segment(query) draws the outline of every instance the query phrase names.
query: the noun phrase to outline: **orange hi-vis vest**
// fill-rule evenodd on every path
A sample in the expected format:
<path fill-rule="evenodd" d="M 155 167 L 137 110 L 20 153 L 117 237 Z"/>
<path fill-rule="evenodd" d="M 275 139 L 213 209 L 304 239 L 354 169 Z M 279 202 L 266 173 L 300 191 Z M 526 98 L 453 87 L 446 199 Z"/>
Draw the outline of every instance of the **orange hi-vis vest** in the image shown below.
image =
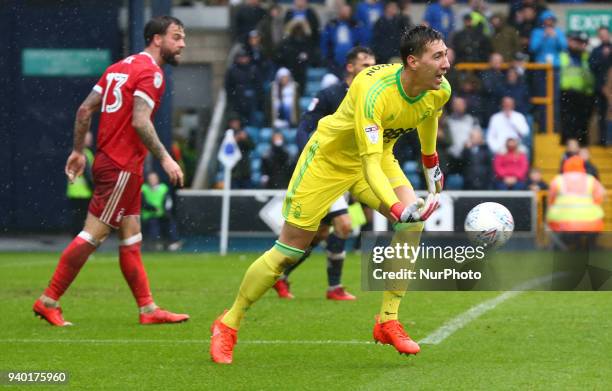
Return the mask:
<path fill-rule="evenodd" d="M 547 213 L 547 222 L 552 231 L 571 232 L 599 232 L 603 230 L 604 224 L 603 220 L 604 214 L 601 204 L 603 202 L 604 190 L 601 184 L 591 175 L 580 172 L 569 172 L 555 177 L 551 184 L 549 194 L 549 207 Z"/>

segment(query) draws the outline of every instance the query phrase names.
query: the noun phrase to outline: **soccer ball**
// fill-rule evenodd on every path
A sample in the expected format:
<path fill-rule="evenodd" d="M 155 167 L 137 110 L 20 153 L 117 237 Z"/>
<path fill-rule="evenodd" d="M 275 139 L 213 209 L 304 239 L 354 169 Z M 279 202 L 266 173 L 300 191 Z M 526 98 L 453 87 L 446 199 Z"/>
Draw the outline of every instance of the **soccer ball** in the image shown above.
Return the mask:
<path fill-rule="evenodd" d="M 514 222 L 513 217 L 508 209 L 499 203 L 491 202 L 486 202 L 478 205 L 471 209 L 465 220 L 464 227 L 469 239 L 474 243 L 478 245 L 487 247 L 489 249 L 494 248 L 498 248 L 509 240 L 514 229 Z"/>

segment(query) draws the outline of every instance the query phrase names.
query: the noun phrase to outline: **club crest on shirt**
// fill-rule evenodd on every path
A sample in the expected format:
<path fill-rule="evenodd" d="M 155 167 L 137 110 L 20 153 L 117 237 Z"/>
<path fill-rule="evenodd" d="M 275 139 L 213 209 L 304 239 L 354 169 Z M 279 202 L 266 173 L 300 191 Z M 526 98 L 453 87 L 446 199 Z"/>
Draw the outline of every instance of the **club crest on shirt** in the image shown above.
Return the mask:
<path fill-rule="evenodd" d="M 154 80 L 153 83 L 155 88 L 160 88 L 162 84 L 163 80 L 163 79 L 162 75 L 158 72 L 155 72 L 154 76 Z"/>
<path fill-rule="evenodd" d="M 375 144 L 378 142 L 379 136 L 379 129 L 377 125 L 376 124 L 372 124 L 365 127 L 364 130 L 367 136 L 371 143 L 371 144 Z"/>

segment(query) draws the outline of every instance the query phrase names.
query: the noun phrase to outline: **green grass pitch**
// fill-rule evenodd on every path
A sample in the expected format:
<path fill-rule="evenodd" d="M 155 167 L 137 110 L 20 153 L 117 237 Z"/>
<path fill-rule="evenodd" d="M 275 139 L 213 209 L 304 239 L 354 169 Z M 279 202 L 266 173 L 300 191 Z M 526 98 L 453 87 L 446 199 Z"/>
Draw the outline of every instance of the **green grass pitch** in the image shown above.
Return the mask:
<path fill-rule="evenodd" d="M 70 328 L 54 328 L 33 316 L 31 306 L 46 284 L 56 265 L 58 254 L 0 254 L 0 370 L 64 370 L 69 372 L 69 384 L 64 386 L 24 386 L 23 389 L 187 390 L 322 389 L 345 390 L 363 389 L 488 390 L 608 390 L 612 388 L 612 292 L 526 292 L 507 301 L 466 325 L 437 345 L 422 345 L 422 352 L 415 357 L 400 356 L 389 346 L 374 345 L 371 341 L 373 318 L 379 307 L 380 293 L 359 291 L 359 257 L 351 255 L 346 261 L 344 283 L 359 299 L 354 302 L 331 302 L 323 299 L 326 286 L 324 257 L 317 253 L 291 276 L 296 300 L 282 302 L 271 291 L 250 310 L 241 330 L 232 366 L 221 366 L 211 363 L 208 353 L 209 326 L 215 317 L 231 304 L 243 274 L 256 254 L 232 254 L 224 258 L 210 254 L 145 254 L 144 258 L 156 302 L 167 309 L 191 314 L 191 321 L 180 325 L 139 326 L 135 304 L 112 253 L 99 253 L 90 260 L 62 300 L 65 317 L 76 324 Z M 414 292 L 407 295 L 402 304 L 400 316 L 414 340 L 421 340 L 449 320 L 488 299 L 498 296 L 500 292 Z M 0 386 L 7 389 L 20 389 L 14 386 Z"/>

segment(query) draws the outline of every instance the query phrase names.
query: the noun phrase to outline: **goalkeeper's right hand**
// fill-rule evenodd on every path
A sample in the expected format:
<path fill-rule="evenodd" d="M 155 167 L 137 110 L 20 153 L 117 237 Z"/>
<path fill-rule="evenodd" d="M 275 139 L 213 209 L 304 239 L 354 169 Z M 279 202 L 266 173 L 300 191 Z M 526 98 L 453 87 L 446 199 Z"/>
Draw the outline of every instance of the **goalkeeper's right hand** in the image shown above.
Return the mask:
<path fill-rule="evenodd" d="M 398 222 L 405 223 L 419 222 L 427 220 L 435 210 L 437 210 L 439 206 L 439 193 L 435 194 L 429 193 L 425 200 L 419 198 L 413 203 L 407 206 L 400 202 L 393 205 L 390 209 L 391 214 Z"/>

